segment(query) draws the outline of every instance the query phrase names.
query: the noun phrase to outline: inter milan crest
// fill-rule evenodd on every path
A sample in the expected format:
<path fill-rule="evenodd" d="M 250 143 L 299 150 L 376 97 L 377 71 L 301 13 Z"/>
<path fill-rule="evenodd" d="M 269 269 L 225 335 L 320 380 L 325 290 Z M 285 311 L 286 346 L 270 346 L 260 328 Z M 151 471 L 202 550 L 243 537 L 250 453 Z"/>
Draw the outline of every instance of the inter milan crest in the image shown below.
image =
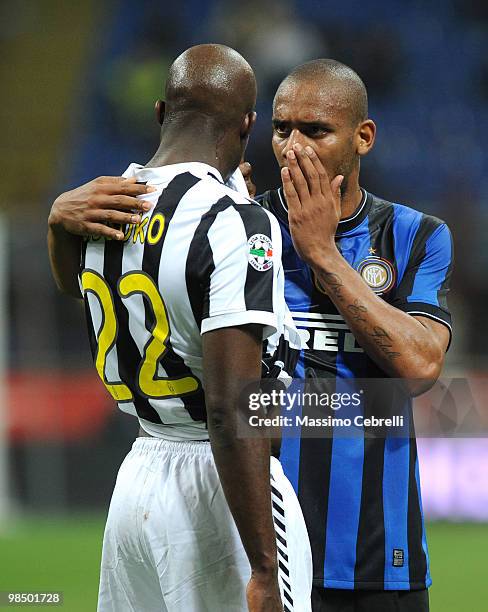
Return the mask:
<path fill-rule="evenodd" d="M 255 234 L 249 238 L 248 243 L 249 248 L 248 257 L 249 264 L 258 271 L 265 271 L 271 268 L 273 264 L 272 255 L 273 255 L 272 242 L 268 236 L 261 234 Z"/>
<path fill-rule="evenodd" d="M 367 284 L 375 293 L 380 294 L 385 293 L 391 289 L 395 280 L 395 272 L 392 264 L 387 260 L 379 257 L 371 256 L 362 261 L 357 268 L 357 270 Z"/>

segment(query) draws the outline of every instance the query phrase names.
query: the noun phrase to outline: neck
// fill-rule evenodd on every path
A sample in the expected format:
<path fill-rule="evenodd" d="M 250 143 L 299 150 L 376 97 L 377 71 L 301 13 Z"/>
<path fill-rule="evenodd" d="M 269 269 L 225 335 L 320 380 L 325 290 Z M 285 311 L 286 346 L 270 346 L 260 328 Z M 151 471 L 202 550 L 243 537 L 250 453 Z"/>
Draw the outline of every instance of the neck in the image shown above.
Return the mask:
<path fill-rule="evenodd" d="M 342 197 L 341 202 L 341 220 L 352 216 L 357 209 L 360 205 L 363 197 L 363 193 L 358 184 L 353 191 L 349 191 Z"/>
<path fill-rule="evenodd" d="M 341 201 L 341 220 L 352 216 L 361 203 L 363 195 L 359 185 L 359 171 L 350 174 L 345 190 L 342 194 Z"/>
<path fill-rule="evenodd" d="M 225 181 L 233 170 L 222 160 L 222 156 L 219 152 L 219 139 L 214 134 L 208 133 L 203 127 L 198 130 L 191 130 L 189 134 L 187 130 L 179 129 L 163 129 L 160 144 L 157 151 L 145 167 L 156 167 L 173 164 L 192 162 L 201 162 L 218 169 Z"/>

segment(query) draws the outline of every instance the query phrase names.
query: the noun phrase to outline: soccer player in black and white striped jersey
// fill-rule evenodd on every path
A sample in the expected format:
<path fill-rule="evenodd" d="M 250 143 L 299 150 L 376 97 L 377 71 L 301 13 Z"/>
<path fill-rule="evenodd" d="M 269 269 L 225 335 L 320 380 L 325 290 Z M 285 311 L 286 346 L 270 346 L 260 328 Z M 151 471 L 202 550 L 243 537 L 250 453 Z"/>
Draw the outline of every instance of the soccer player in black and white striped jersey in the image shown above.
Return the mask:
<path fill-rule="evenodd" d="M 236 51 L 217 45 L 199 45 L 182 54 L 171 67 L 166 86 L 166 104 L 157 106 L 162 126 L 160 148 L 145 168 L 133 163 L 124 174 L 146 185 L 146 201 L 138 224 L 129 224 L 123 240 L 89 239 L 83 245 L 80 278 L 97 372 L 121 409 L 139 418 L 141 433 L 120 469 L 110 507 L 104 539 L 98 610 L 102 612 L 130 610 L 188 612 L 208 610 L 265 612 L 310 611 L 311 559 L 307 533 L 296 497 L 277 460 L 270 458 L 269 441 L 261 438 L 237 438 L 235 419 L 242 381 L 260 380 L 262 340 L 283 330 L 286 315 L 280 229 L 274 216 L 223 184 L 240 163 L 253 123 L 256 88 L 252 69 Z M 50 247 L 54 270 L 59 269 L 56 218 L 54 210 L 50 220 Z M 122 213 L 112 220 L 123 224 L 129 219 Z"/>

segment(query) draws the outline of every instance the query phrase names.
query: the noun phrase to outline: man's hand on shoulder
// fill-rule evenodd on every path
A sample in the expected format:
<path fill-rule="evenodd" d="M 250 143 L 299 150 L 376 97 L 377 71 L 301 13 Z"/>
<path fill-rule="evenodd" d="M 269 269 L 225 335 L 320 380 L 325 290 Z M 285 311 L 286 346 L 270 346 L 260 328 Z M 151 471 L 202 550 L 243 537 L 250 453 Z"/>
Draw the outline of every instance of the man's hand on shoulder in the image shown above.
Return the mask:
<path fill-rule="evenodd" d="M 93 235 L 119 240 L 124 238 L 123 232 L 109 225 L 116 225 L 137 224 L 141 219 L 141 213 L 150 209 L 150 204 L 136 197 L 155 191 L 153 187 L 141 184 L 137 184 L 135 178 L 126 179 L 122 177 L 99 177 L 81 186 L 60 195 L 55 201 L 52 206 L 48 221 L 50 229 L 54 232 L 62 231 L 81 236 Z"/>
<path fill-rule="evenodd" d="M 154 191 L 153 187 L 135 183 L 135 178 L 125 179 L 121 177 L 100 177 L 60 195 L 52 205 L 48 221 L 48 248 L 52 271 L 57 285 L 60 290 L 76 298 L 81 297 L 78 281 L 78 276 L 81 252 L 82 236 L 101 236 L 115 240 L 124 240 L 124 234 L 121 228 L 127 224 L 137 224 L 141 219 L 141 213 L 150 209 L 151 205 L 136 197 Z"/>

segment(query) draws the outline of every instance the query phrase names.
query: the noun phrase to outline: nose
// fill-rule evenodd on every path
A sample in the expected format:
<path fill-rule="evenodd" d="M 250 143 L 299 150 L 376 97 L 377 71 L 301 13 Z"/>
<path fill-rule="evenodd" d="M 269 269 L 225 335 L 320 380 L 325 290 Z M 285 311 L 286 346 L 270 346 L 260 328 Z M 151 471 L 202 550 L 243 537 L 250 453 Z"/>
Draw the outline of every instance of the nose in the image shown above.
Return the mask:
<path fill-rule="evenodd" d="M 286 158 L 288 151 L 292 150 L 293 146 L 297 143 L 301 144 L 303 146 L 307 146 L 304 142 L 305 139 L 303 135 L 299 130 L 295 128 L 290 133 L 284 144 L 282 152 L 283 157 Z"/>

